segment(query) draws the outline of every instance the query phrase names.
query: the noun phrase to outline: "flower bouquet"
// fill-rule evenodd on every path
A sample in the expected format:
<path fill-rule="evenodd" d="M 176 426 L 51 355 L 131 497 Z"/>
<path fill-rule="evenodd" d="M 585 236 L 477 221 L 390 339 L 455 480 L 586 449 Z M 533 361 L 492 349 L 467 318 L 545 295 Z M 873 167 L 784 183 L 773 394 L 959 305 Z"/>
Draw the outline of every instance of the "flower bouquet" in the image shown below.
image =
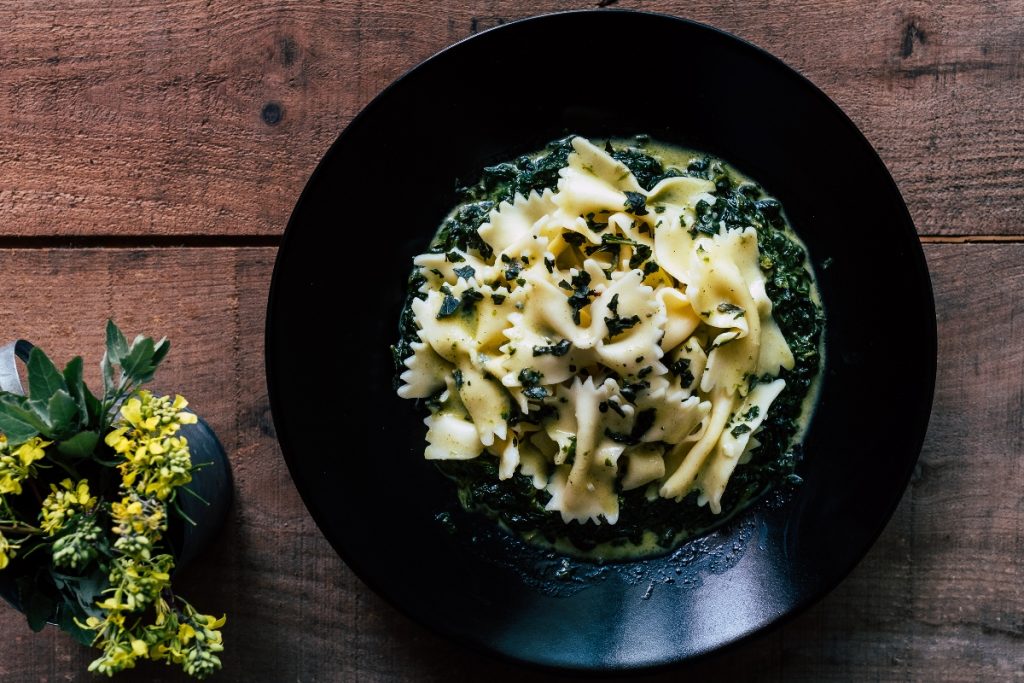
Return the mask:
<path fill-rule="evenodd" d="M 103 391 L 97 398 L 84 383 L 82 357 L 73 358 L 61 373 L 42 350 L 33 347 L 27 356 L 28 396 L 22 396 L 16 370 L 4 374 L 0 396 L 0 577 L 9 600 L 25 612 L 31 629 L 38 631 L 49 621 L 103 652 L 88 670 L 109 675 L 134 666 L 140 658 L 181 665 L 187 673 L 201 679 L 220 668 L 222 618 L 201 614 L 171 589 L 171 577 L 176 561 L 168 529 L 196 523 L 184 512 L 181 495 L 199 496 L 189 485 L 199 468 L 181 427 L 198 422 L 182 397 L 156 396 L 140 387 L 151 379 L 169 349 L 169 341 L 139 336 L 130 345 L 115 324 L 107 321 L 105 353 L 101 363 Z"/>

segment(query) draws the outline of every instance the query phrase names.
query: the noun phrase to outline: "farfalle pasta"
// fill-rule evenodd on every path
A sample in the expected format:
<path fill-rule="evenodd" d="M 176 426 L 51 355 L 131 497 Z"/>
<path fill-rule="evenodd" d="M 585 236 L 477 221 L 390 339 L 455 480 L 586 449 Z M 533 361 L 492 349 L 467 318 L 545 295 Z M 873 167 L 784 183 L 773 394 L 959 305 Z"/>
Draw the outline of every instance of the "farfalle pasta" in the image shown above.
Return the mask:
<path fill-rule="evenodd" d="M 567 537 L 576 549 L 588 550 L 601 543 L 639 548 L 648 539 L 665 548 L 695 530 L 692 523 L 672 523 L 672 508 L 703 508 L 702 515 L 717 516 L 740 503 L 723 499 L 735 472 L 756 456 L 766 426 L 779 442 L 772 407 L 784 396 L 791 427 L 774 455 L 779 472 L 792 476 L 791 440 L 810 384 L 817 373 L 821 315 L 801 247 L 786 227 L 776 204 L 755 186 L 736 182 L 721 163 L 692 155 L 684 171 L 639 148 L 600 147 L 580 136 L 552 143 L 547 154 L 489 168 L 480 184 L 463 190 L 468 200 L 449 216 L 428 252 L 415 257 L 409 302 L 403 314 L 403 340 L 395 350 L 401 397 L 424 400 L 428 406 L 425 456 L 459 481 L 464 500 L 528 536 L 539 534 L 552 543 Z M 799 344 L 791 344 L 775 316 L 770 291 L 779 287 L 779 273 L 793 280 L 797 307 L 812 329 L 793 329 Z M 482 477 L 525 506 L 518 512 L 477 492 Z M 614 530 L 625 514 L 621 535 Z M 795 327 L 787 309 L 786 326 Z"/>

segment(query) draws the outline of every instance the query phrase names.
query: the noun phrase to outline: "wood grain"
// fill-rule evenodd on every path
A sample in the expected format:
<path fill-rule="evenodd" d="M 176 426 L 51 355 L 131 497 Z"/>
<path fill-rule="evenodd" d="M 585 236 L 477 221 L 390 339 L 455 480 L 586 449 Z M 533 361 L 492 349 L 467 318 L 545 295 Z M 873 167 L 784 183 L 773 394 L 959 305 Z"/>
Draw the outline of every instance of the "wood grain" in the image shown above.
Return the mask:
<path fill-rule="evenodd" d="M 19 287 L 0 303 L 6 337 L 31 337 L 59 359 L 81 350 L 99 352 L 102 331 L 98 321 L 111 314 L 130 332 L 166 332 L 176 344 L 158 380 L 161 385 L 179 387 L 219 433 L 232 459 L 237 489 L 234 510 L 219 544 L 181 576 L 181 591 L 203 609 L 229 614 L 222 681 L 467 681 L 570 680 L 540 675 L 494 661 L 441 640 L 395 612 L 353 576 L 321 536 L 300 502 L 280 457 L 269 412 L 263 371 L 262 324 L 274 249 L 0 249 L 0 270 L 18 273 Z M 1024 245 L 938 245 L 926 247 L 937 299 L 940 340 L 938 386 L 929 434 L 915 479 L 890 524 L 868 556 L 834 593 L 787 625 L 729 652 L 680 670 L 639 679 L 665 683 L 684 677 L 768 681 L 1024 681 L 1024 534 L 1020 418 L 1024 411 Z M 91 653 L 54 629 L 33 635 L 13 609 L 0 610 L 0 680 L 21 683 L 83 679 Z M 125 681 L 181 681 L 170 669 L 147 665 L 120 677 Z M 1004 282 L 1004 286 L 978 289 L 978 281 Z M 99 374 L 93 361 L 87 380 Z"/>
<path fill-rule="evenodd" d="M 149 1 L 63 0 L 48 3 L 0 0 L 0 26 L 6 27 L 0 65 L 0 219 L 4 235 L 63 236 L 279 236 L 303 184 L 327 146 L 361 108 L 394 78 L 446 45 L 497 24 L 541 12 L 607 5 L 665 12 L 707 22 L 758 44 L 805 74 L 845 109 L 880 153 L 901 188 L 921 233 L 939 235 L 1024 235 L 1024 0 L 996 0 L 984 3 L 850 2 L 721 3 L 714 0 L 674 1 L 486 0 L 404 3 L 397 0 L 341 0 L 337 2 L 258 0 L 242 3 L 200 0 Z"/>
<path fill-rule="evenodd" d="M 280 457 L 267 402 L 262 353 L 263 319 L 275 246 L 305 180 L 331 141 L 369 100 L 403 71 L 455 41 L 503 22 L 542 12 L 607 4 L 676 14 L 715 25 L 768 49 L 812 80 L 851 116 L 888 165 L 927 244 L 939 316 L 939 376 L 931 426 L 916 476 L 889 526 L 863 563 L 826 599 L 778 630 L 693 666 L 638 680 L 865 681 L 1024 681 L 1024 462 L 1020 415 L 1024 414 L 1024 107 L 1024 0 L 991 0 L 981 3 L 866 0 L 722 3 L 714 0 L 538 0 L 475 0 L 404 3 L 397 0 L 253 0 L 245 3 L 216 0 L 0 0 L 0 269 L 6 281 L 0 308 L 5 338 L 29 337 L 61 359 L 83 351 L 95 383 L 103 320 L 111 315 L 130 333 L 168 334 L 176 344 L 157 382 L 185 393 L 221 436 L 235 468 L 236 502 L 220 544 L 181 576 L 182 592 L 203 609 L 228 613 L 224 681 L 559 681 L 466 652 L 411 623 L 366 588 L 335 555 L 307 515 Z M 53 628 L 33 635 L 14 611 L 0 607 L 0 681 L 18 683 L 90 680 L 84 669 L 93 655 Z M 182 681 L 173 670 L 142 665 L 121 681 Z"/>

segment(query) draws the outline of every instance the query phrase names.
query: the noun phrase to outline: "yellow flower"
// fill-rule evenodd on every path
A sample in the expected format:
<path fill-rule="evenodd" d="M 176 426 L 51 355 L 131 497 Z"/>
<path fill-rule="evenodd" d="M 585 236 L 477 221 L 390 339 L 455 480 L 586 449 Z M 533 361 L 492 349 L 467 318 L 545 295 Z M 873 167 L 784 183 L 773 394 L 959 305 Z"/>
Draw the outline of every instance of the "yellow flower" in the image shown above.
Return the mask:
<path fill-rule="evenodd" d="M 97 503 L 97 498 L 91 495 L 88 481 L 84 479 L 74 484 L 71 479 L 64 479 L 59 486 L 50 484 L 51 493 L 44 499 L 40 513 L 41 528 L 52 536 L 62 529 L 69 520 L 80 512 L 90 512 Z"/>
<path fill-rule="evenodd" d="M 114 430 L 107 434 L 104 440 L 107 445 L 114 449 L 117 453 L 122 454 L 128 452 L 135 446 L 135 442 L 127 436 L 128 428 L 123 427 Z"/>
<path fill-rule="evenodd" d="M 15 556 L 15 553 L 9 542 L 4 535 L 0 532 L 0 570 L 1 570 L 7 567 L 11 558 Z"/>
<path fill-rule="evenodd" d="M 34 462 L 41 459 L 45 456 L 44 448 L 53 442 L 45 441 L 39 437 L 33 437 L 16 449 L 14 453 L 25 467 L 29 466 Z"/>
<path fill-rule="evenodd" d="M 182 644 L 186 645 L 195 637 L 196 633 L 192 626 L 186 623 L 183 623 L 179 625 L 178 636 Z"/>
<path fill-rule="evenodd" d="M 34 463 L 45 456 L 45 448 L 53 442 L 45 441 L 38 437 L 34 437 L 12 451 L 5 448 L 0 451 L 0 494 L 21 494 L 22 490 L 21 482 L 35 474 Z M 4 446 L 8 445 L 5 438 Z"/>

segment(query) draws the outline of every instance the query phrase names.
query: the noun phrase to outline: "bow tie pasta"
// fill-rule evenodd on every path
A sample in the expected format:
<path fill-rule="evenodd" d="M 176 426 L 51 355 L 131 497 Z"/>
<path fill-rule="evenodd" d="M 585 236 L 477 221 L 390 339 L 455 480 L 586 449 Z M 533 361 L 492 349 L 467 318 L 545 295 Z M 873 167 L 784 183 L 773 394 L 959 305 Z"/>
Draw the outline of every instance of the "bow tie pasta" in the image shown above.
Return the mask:
<path fill-rule="evenodd" d="M 778 203 L 719 161 L 640 140 L 641 146 L 598 146 L 579 136 L 549 144 L 547 152 L 486 169 L 479 184 L 461 190 L 466 200 L 444 221 L 429 250 L 416 257 L 396 355 L 400 397 L 424 400 L 428 408 L 425 456 L 457 481 L 463 502 L 521 533 L 575 552 L 642 554 L 663 549 L 716 524 L 792 474 L 798 447 L 795 443 L 819 370 L 822 315 L 804 250 L 786 224 Z"/>

